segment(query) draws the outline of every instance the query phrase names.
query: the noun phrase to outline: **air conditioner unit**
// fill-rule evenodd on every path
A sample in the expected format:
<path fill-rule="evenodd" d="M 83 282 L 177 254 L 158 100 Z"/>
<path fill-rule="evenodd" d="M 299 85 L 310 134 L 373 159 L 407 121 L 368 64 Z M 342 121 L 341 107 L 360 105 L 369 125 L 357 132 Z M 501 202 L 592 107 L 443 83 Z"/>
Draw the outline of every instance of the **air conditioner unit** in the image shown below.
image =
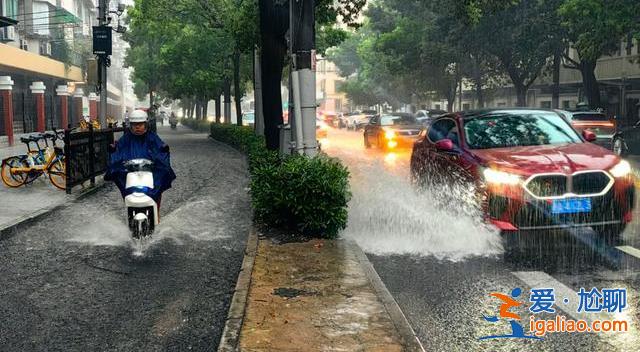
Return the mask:
<path fill-rule="evenodd" d="M 11 26 L 9 26 L 4 28 L 0 29 L 0 41 L 4 42 L 15 41 L 16 39 L 16 31 L 15 27 Z"/>

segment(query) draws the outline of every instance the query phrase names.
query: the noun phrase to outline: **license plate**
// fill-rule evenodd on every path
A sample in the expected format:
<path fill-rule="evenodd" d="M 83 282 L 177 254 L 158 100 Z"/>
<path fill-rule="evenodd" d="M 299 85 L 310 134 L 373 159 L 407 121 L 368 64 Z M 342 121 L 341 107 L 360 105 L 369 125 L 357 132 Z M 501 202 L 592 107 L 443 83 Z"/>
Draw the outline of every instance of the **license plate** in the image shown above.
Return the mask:
<path fill-rule="evenodd" d="M 556 214 L 581 213 L 590 212 L 592 208 L 591 205 L 591 198 L 568 198 L 566 199 L 559 199 L 553 200 L 552 205 L 552 213 Z"/>

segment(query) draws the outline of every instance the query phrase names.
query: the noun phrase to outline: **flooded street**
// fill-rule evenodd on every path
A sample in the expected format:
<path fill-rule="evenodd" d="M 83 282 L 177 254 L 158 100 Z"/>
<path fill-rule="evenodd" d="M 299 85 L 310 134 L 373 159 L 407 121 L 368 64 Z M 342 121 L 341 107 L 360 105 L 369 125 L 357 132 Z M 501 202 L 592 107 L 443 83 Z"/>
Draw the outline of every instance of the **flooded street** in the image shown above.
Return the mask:
<path fill-rule="evenodd" d="M 176 131 L 159 127 L 160 136 L 171 146 L 173 167 L 178 175 L 172 188 L 164 194 L 161 211 L 161 222 L 151 242 L 141 251 L 132 247 L 121 198 L 116 188 L 109 184 L 94 194 L 49 214 L 33 224 L 19 227 L 18 231 L 0 240 L 2 271 L 0 301 L 0 351 L 130 351 L 209 350 L 218 343 L 225 321 L 251 223 L 251 210 L 246 189 L 248 182 L 245 159 L 239 152 L 183 127 Z"/>
<path fill-rule="evenodd" d="M 483 224 L 473 217 L 456 210 L 456 204 L 439 205 L 428 192 L 417 192 L 409 180 L 410 149 L 392 153 L 364 148 L 362 133 L 331 129 L 329 133 L 329 144 L 324 149 L 328 154 L 339 158 L 350 168 L 353 197 L 349 205 L 349 224 L 342 237 L 354 240 L 363 247 L 378 273 L 406 316 L 426 350 L 508 351 L 515 350 L 538 351 L 577 350 L 631 351 L 640 343 L 638 305 L 640 285 L 640 261 L 638 257 L 638 207 L 635 212 L 633 222 L 625 231 L 622 246 L 612 247 L 606 244 L 590 228 L 546 233 L 524 233 L 502 237 L 497 231 Z M 542 341 L 527 341 L 508 339 L 481 341 L 479 337 L 509 332 L 509 325 L 488 322 L 482 317 L 495 315 L 501 302 L 488 295 L 493 292 L 508 292 L 519 287 L 525 292 L 539 287 L 554 288 L 556 313 L 570 319 L 592 321 L 595 316 L 577 312 L 578 298 L 576 292 L 583 288 L 626 288 L 628 307 L 623 313 L 603 313 L 606 319 L 625 319 L 629 325 L 628 333 L 548 333 Z M 525 330 L 529 331 L 529 317 L 534 316 L 525 306 L 512 309 L 522 316 Z M 534 315 L 536 319 L 554 319 L 555 314 L 542 313 Z M 523 297 L 529 307 L 528 296 Z"/>

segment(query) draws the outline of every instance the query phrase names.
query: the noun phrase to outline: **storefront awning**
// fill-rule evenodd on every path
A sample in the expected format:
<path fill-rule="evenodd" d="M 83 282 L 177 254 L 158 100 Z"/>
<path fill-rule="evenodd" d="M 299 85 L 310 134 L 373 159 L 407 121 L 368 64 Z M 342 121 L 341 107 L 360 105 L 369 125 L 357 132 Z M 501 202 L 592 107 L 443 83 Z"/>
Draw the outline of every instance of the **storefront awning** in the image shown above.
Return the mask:
<path fill-rule="evenodd" d="M 0 28 L 5 27 L 18 25 L 18 21 L 7 17 L 1 16 L 0 17 Z"/>

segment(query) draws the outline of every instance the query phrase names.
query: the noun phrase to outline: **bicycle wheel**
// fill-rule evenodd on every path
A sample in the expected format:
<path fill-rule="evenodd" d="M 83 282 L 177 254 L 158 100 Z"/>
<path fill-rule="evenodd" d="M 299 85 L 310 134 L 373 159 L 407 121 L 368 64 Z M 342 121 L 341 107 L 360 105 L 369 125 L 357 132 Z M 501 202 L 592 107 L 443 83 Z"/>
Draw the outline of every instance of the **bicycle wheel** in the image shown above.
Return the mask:
<path fill-rule="evenodd" d="M 62 158 L 58 158 L 49 166 L 48 171 L 49 178 L 52 184 L 56 187 L 65 191 L 66 187 L 66 177 L 64 159 Z"/>
<path fill-rule="evenodd" d="M 1 168 L 1 177 L 4 184 L 9 187 L 14 188 L 22 186 L 27 180 L 27 175 L 24 173 L 12 173 L 10 169 L 15 168 L 28 167 L 27 163 L 21 157 L 17 156 L 13 156 L 3 160 Z"/>

